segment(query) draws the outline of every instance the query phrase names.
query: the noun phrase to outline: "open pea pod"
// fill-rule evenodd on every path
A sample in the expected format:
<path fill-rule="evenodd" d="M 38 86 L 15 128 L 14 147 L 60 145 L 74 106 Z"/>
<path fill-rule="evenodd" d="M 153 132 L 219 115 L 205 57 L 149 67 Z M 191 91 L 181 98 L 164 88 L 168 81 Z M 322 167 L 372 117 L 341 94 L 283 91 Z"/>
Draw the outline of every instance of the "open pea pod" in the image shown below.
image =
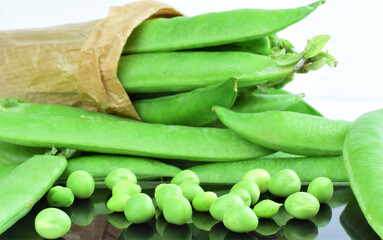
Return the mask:
<path fill-rule="evenodd" d="M 324 2 L 318 1 L 309 5 L 292 9 L 271 10 L 255 9 L 244 9 L 204 14 L 192 17 L 187 17 L 183 16 L 168 19 L 162 18 L 148 20 L 139 25 L 132 33 L 128 39 L 123 51 L 125 53 L 160 52 L 215 46 L 237 42 L 241 42 L 267 36 L 275 33 L 303 19 Z"/>
<path fill-rule="evenodd" d="M 355 120 L 350 130 L 345 143 L 343 152 L 345 165 L 348 175 L 351 187 L 362 211 L 368 223 L 381 238 L 383 238 L 383 209 L 381 203 L 381 196 L 383 196 L 383 175 L 382 171 L 383 167 L 383 109 L 379 109 L 371 112 L 366 113 Z"/>
<path fill-rule="evenodd" d="M 45 194 L 63 172 L 67 165 L 66 159 L 62 156 L 40 155 L 36 155 L 17 166 L 13 171 L 1 179 L 0 184 L 0 234 L 7 230 L 9 228 L 17 221 L 28 213 L 36 202 Z"/>

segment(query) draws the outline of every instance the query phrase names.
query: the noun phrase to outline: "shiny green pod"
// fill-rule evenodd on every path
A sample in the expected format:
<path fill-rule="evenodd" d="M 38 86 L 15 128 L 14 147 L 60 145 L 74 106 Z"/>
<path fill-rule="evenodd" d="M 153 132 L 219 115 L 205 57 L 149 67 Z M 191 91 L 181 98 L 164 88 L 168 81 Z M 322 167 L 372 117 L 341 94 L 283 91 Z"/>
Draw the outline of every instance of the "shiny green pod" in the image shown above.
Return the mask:
<path fill-rule="evenodd" d="M 67 164 L 65 157 L 61 156 L 37 155 L 22 163 L 0 181 L 0 230 L 0 234 L 7 230 L 10 227 L 17 221 L 28 213 L 36 202 L 51 188 L 54 183 L 64 170 Z"/>
<path fill-rule="evenodd" d="M 116 154 L 125 154 L 161 158 L 206 161 L 223 161 L 248 159 L 268 155 L 271 151 L 256 145 L 242 138 L 231 131 L 226 129 L 202 128 L 144 123 L 128 119 L 118 121 L 94 118 L 82 118 L 35 114 L 26 114 L 6 112 L 0 112 L 0 140 L 25 146 L 48 147 L 54 146 L 58 148 L 65 147 L 73 148 L 78 150 Z"/>
<path fill-rule="evenodd" d="M 217 119 L 216 115 L 211 110 L 212 107 L 216 105 L 229 108 L 232 106 L 236 98 L 237 92 L 237 81 L 234 77 L 225 82 L 210 86 L 196 89 L 192 91 L 173 95 L 155 98 L 133 101 L 133 104 L 137 112 L 143 121 L 153 123 L 157 123 L 173 125 L 201 126 Z"/>
<path fill-rule="evenodd" d="M 318 1 L 309 5 L 292 9 L 273 10 L 255 9 L 244 9 L 212 13 L 208 13 L 192 17 L 181 16 L 168 19 L 162 18 L 148 20 L 139 25 L 132 33 L 128 39 L 124 48 L 123 53 L 170 51 L 197 48 L 220 45 L 229 43 L 245 41 L 270 35 L 279 31 L 301 20 L 312 12 L 323 3 Z"/>
<path fill-rule="evenodd" d="M 274 111 L 270 111 L 262 113 L 237 113 L 221 107 L 215 107 L 215 112 L 224 125 L 246 139 L 256 144 L 275 150 L 293 154 L 308 156 L 338 156 L 342 154 L 343 147 L 346 136 L 351 125 L 350 121 L 332 120 L 321 117 L 291 112 Z"/>
<path fill-rule="evenodd" d="M 8 143 L 0 141 L 0 166 L 7 165 L 17 165 L 21 163 L 35 155 L 41 155 L 45 153 L 49 149 L 43 148 L 27 147 Z"/>
<path fill-rule="evenodd" d="M 371 112 L 366 113 L 356 119 L 351 128 L 344 146 L 343 152 L 345 165 L 349 178 L 351 188 L 367 221 L 378 235 L 383 239 L 383 210 L 381 206 L 381 198 L 383 191 L 382 187 L 383 183 L 383 176 L 382 172 L 383 164 L 383 146 L 382 142 L 383 136 L 383 109 L 379 109 Z"/>
<path fill-rule="evenodd" d="M 241 180 L 245 173 L 256 168 L 261 168 L 266 170 L 272 175 L 283 169 L 288 168 L 296 172 L 303 183 L 304 182 L 309 182 L 316 178 L 321 176 L 330 178 L 334 182 L 348 182 L 348 177 L 344 166 L 343 157 L 293 157 L 291 158 L 264 158 L 251 160 L 227 162 L 223 163 L 211 163 L 192 167 L 188 169 L 197 174 L 200 179 L 201 183 L 235 183 Z"/>
<path fill-rule="evenodd" d="M 211 47 L 204 48 L 200 49 L 194 49 L 198 51 L 200 51 L 198 50 L 209 51 L 234 51 L 247 52 L 265 55 L 270 55 L 273 53 L 271 43 L 269 37 L 262 37 L 260 38 L 255 38 L 257 39 L 242 42 L 238 42 L 222 45 Z"/>

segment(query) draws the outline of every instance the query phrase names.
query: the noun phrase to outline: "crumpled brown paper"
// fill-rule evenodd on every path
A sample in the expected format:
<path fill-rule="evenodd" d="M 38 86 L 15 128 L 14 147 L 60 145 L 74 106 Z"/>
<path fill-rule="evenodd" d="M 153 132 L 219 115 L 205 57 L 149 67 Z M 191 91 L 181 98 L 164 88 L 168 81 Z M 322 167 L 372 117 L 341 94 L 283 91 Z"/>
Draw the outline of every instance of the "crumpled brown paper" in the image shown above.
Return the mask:
<path fill-rule="evenodd" d="M 111 7 L 108 16 L 103 20 L 38 29 L 6 31 L 0 32 L 0 98 L 11 96 L 35 102 L 68 105 L 80 107 L 94 111 L 111 113 L 136 119 L 140 119 L 129 98 L 119 81 L 116 74 L 119 59 L 127 38 L 135 27 L 148 18 L 181 16 L 181 14 L 168 5 L 156 1 L 146 0 L 127 4 L 121 7 Z"/>

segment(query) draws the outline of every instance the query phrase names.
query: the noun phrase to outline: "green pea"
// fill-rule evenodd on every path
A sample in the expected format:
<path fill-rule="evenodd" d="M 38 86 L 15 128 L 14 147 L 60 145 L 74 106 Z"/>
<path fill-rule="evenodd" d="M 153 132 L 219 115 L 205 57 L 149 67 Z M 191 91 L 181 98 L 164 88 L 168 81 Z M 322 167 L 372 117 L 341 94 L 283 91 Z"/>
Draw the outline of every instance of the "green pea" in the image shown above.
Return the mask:
<path fill-rule="evenodd" d="M 87 172 L 82 170 L 78 170 L 69 175 L 69 176 L 66 182 L 66 186 L 72 191 L 74 196 L 77 198 L 81 199 L 85 199 L 90 197 L 94 191 L 95 187 L 95 183 L 93 177 Z"/>
<path fill-rule="evenodd" d="M 59 209 L 55 208 L 46 208 L 37 215 L 35 219 L 35 228 L 38 234 L 43 237 L 49 239 L 53 239 L 61 237 L 66 234 L 69 230 L 71 226 L 71 221 L 68 215 L 63 211 Z"/>
<path fill-rule="evenodd" d="M 136 224 L 146 222 L 153 218 L 155 213 L 155 209 L 151 198 L 146 194 L 142 193 L 138 193 L 138 194 L 133 195 L 126 203 L 124 210 L 125 215 L 128 220 L 129 221 Z"/>
<path fill-rule="evenodd" d="M 208 212 L 212 204 L 217 198 L 217 194 L 213 192 L 209 191 L 205 192 L 201 192 L 196 194 L 192 201 L 192 204 L 195 210 L 197 211 L 204 212 Z"/>
<path fill-rule="evenodd" d="M 242 180 L 251 180 L 255 182 L 258 186 L 260 190 L 261 193 L 263 193 L 267 191 L 268 189 L 268 185 L 270 178 L 271 178 L 269 173 L 266 170 L 262 169 L 254 169 L 249 171 L 243 176 Z"/>
<path fill-rule="evenodd" d="M 134 183 L 137 183 L 137 179 L 134 173 L 128 169 L 124 168 L 119 168 L 115 169 L 108 174 L 105 179 L 105 183 L 108 188 L 112 190 L 114 185 L 122 181 L 126 181 Z"/>
<path fill-rule="evenodd" d="M 182 225 L 186 223 L 190 218 L 192 215 L 192 208 L 189 201 L 184 197 L 182 196 L 173 196 L 168 198 L 164 204 L 163 209 L 163 214 L 165 219 L 170 223 L 178 225 Z"/>
<path fill-rule="evenodd" d="M 178 186 L 182 189 L 182 192 L 183 196 L 191 202 L 195 196 L 196 194 L 204 192 L 204 191 L 201 186 L 193 182 L 184 182 Z"/>
<path fill-rule="evenodd" d="M 217 220 L 222 222 L 225 212 L 231 207 L 237 205 L 244 205 L 244 202 L 241 197 L 238 196 L 233 194 L 226 194 L 219 197 L 212 203 L 209 211 L 213 218 Z"/>
<path fill-rule="evenodd" d="M 269 199 L 264 199 L 266 200 L 263 200 L 254 206 L 253 210 L 258 217 L 261 218 L 270 218 L 276 214 L 278 213 L 279 209 L 283 204 L 278 203 L 273 201 Z"/>
<path fill-rule="evenodd" d="M 237 196 L 241 197 L 244 202 L 246 206 L 250 207 L 251 203 L 251 197 L 248 191 L 244 189 L 236 189 L 238 190 L 231 191 L 230 194 L 239 195 Z"/>
<path fill-rule="evenodd" d="M 123 212 L 126 202 L 132 197 L 128 195 L 123 193 L 116 193 L 118 194 L 114 194 L 108 201 L 107 204 L 107 208 L 112 211 L 117 212 Z"/>
<path fill-rule="evenodd" d="M 178 185 L 172 184 L 160 184 L 155 188 L 155 192 L 154 194 L 157 205 L 160 210 L 163 210 L 164 203 L 168 200 L 166 199 L 173 196 L 183 196 L 182 191 L 182 190 Z"/>
<path fill-rule="evenodd" d="M 231 192 L 238 189 L 243 189 L 249 192 L 251 199 L 251 205 L 253 205 L 258 201 L 260 196 L 260 192 L 259 188 L 255 182 L 248 180 L 242 180 L 234 185 L 231 189 L 230 192 Z"/>
<path fill-rule="evenodd" d="M 329 178 L 325 177 L 317 177 L 310 183 L 308 187 L 307 192 L 313 195 L 317 198 L 320 203 L 326 203 L 330 201 L 332 197 L 334 190 L 333 184 L 331 180 Z"/>
<path fill-rule="evenodd" d="M 72 204 L 74 200 L 74 196 L 71 190 L 68 188 L 60 186 L 55 186 L 50 189 L 47 195 L 47 198 L 48 204 L 54 207 L 68 207 Z"/>
<path fill-rule="evenodd" d="M 122 181 L 115 184 L 112 189 L 112 194 L 115 195 L 119 193 L 128 194 L 126 195 L 132 196 L 136 194 L 141 192 L 141 188 L 140 185 L 127 181 Z"/>
<path fill-rule="evenodd" d="M 289 169 L 283 169 L 278 172 L 272 176 L 269 182 L 268 186 L 270 193 L 271 193 L 276 196 L 281 197 L 287 197 L 292 194 L 296 192 L 299 192 L 301 188 L 301 182 L 299 177 L 293 170 Z"/>
<path fill-rule="evenodd" d="M 193 182 L 197 184 L 201 183 L 200 182 L 198 177 L 193 171 L 189 170 L 182 170 L 175 175 L 171 181 L 172 185 L 173 184 L 179 185 L 184 182 Z"/>
<path fill-rule="evenodd" d="M 289 196 L 285 201 L 285 208 L 288 213 L 292 216 L 298 219 L 309 219 L 313 217 L 318 213 L 320 205 L 318 200 L 312 195 L 310 193 L 302 192 L 298 192 Z"/>
<path fill-rule="evenodd" d="M 242 233 L 249 232 L 255 230 L 258 225 L 258 219 L 255 213 L 248 207 L 242 204 L 241 205 L 237 205 L 233 206 L 227 210 L 225 214 L 224 213 L 223 223 L 225 227 L 234 232 Z"/>

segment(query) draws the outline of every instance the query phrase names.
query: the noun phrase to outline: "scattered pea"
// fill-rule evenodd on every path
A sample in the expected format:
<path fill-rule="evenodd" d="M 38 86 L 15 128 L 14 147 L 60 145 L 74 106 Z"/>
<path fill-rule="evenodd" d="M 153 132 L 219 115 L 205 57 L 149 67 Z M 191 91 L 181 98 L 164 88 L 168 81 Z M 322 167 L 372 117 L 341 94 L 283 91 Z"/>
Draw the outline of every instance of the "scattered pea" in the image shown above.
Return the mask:
<path fill-rule="evenodd" d="M 249 232 L 255 230 L 258 225 L 258 219 L 255 213 L 250 208 L 243 204 L 239 204 L 241 205 L 237 205 L 233 206 L 227 210 L 225 214 L 224 213 L 223 223 L 225 227 L 234 232 L 242 233 Z"/>
<path fill-rule="evenodd" d="M 136 194 L 141 192 L 141 186 L 132 182 L 126 181 L 122 181 L 115 184 L 112 189 L 112 194 L 114 195 L 119 193 L 126 194 L 130 196 L 132 196 Z"/>
<path fill-rule="evenodd" d="M 146 222 L 153 218 L 155 213 L 155 209 L 151 198 L 146 194 L 142 193 L 138 193 L 129 198 L 125 205 L 124 211 L 125 215 L 128 220 L 129 221 L 136 224 Z"/>
<path fill-rule="evenodd" d="M 213 202 L 218 198 L 216 193 L 209 191 L 205 192 L 203 192 L 196 194 L 192 201 L 192 204 L 195 210 L 197 211 L 204 212 L 208 212 Z"/>
<path fill-rule="evenodd" d="M 47 200 L 49 205 L 55 207 L 68 207 L 72 204 L 74 200 L 74 196 L 71 190 L 68 188 L 60 186 L 53 186 L 49 191 L 47 195 Z"/>
<path fill-rule="evenodd" d="M 225 212 L 231 207 L 237 205 L 244 205 L 244 202 L 241 197 L 238 196 L 233 194 L 226 194 L 219 197 L 212 203 L 210 208 L 209 211 L 213 218 L 217 220 L 222 222 Z"/>
<path fill-rule="evenodd" d="M 178 225 L 182 225 L 186 223 L 190 218 L 192 215 L 192 209 L 190 203 L 185 197 L 181 196 L 173 196 L 168 198 L 164 204 L 163 209 L 163 214 L 165 219 L 170 223 Z"/>
<path fill-rule="evenodd" d="M 251 205 L 253 205 L 258 201 L 260 196 L 260 192 L 259 188 L 255 182 L 250 180 L 242 180 L 234 185 L 231 189 L 230 192 L 231 192 L 238 189 L 243 189 L 249 192 L 251 199 Z"/>
<path fill-rule="evenodd" d="M 230 194 L 239 195 L 237 196 L 241 197 L 244 202 L 246 206 L 250 207 L 251 203 L 251 197 L 248 191 L 244 189 L 236 189 L 238 190 L 231 191 Z"/>
<path fill-rule="evenodd" d="M 287 197 L 292 194 L 300 191 L 301 187 L 301 182 L 299 177 L 293 170 L 289 169 L 283 169 L 278 172 L 272 176 L 269 182 L 268 186 L 270 193 L 271 193 L 276 196 L 281 197 Z"/>
<path fill-rule="evenodd" d="M 41 236 L 48 239 L 52 239 L 59 238 L 66 234 L 69 230 L 71 226 L 71 221 L 68 215 L 63 211 L 59 209 L 55 208 L 46 208 L 37 215 L 35 219 L 35 228 L 37 233 Z"/>
<path fill-rule="evenodd" d="M 76 198 L 83 199 L 89 198 L 93 193 L 95 188 L 95 183 L 93 177 L 87 172 L 83 170 L 78 170 L 70 174 L 66 182 L 66 186 L 73 192 L 73 194 Z"/>
<path fill-rule="evenodd" d="M 258 217 L 261 218 L 270 218 L 276 214 L 278 213 L 279 209 L 283 204 L 278 203 L 273 201 L 269 199 L 264 199 L 266 200 L 263 200 L 254 206 L 253 210 Z"/>
<path fill-rule="evenodd" d="M 173 196 L 183 196 L 182 191 L 182 190 L 178 185 L 174 184 L 164 184 L 164 183 L 159 185 L 155 188 L 155 192 L 154 194 L 157 205 L 160 210 L 163 210 L 164 203 L 168 200 L 166 199 Z"/>
<path fill-rule="evenodd" d="M 126 202 L 131 198 L 129 195 L 121 193 L 116 193 L 118 194 L 114 194 L 108 201 L 107 204 L 107 208 L 112 211 L 117 212 L 123 212 Z"/>
<path fill-rule="evenodd" d="M 108 174 L 105 179 L 105 183 L 108 188 L 112 190 L 114 185 L 118 183 L 118 182 L 125 181 L 131 182 L 136 184 L 137 183 L 137 179 L 134 173 L 128 169 L 124 168 L 119 168 L 115 169 Z"/>
<path fill-rule="evenodd" d="M 298 193 L 294 193 L 288 197 L 285 201 L 285 208 L 288 213 L 295 218 L 300 219 L 309 219 L 313 217 L 318 213 L 320 206 L 319 202 L 312 194 L 304 192 L 296 192 Z"/>
<path fill-rule="evenodd" d="M 257 184 L 259 188 L 261 193 L 263 193 L 267 191 L 268 189 L 268 184 L 271 177 L 270 176 L 270 175 L 266 170 L 262 169 L 254 169 L 249 171 L 243 176 L 242 180 L 252 180 Z"/>
<path fill-rule="evenodd" d="M 329 178 L 325 177 L 317 177 L 311 182 L 310 183 L 308 187 L 307 192 L 313 195 L 317 198 L 320 203 L 326 203 L 330 201 L 332 197 L 334 190 L 333 184 L 332 182 Z"/>
<path fill-rule="evenodd" d="M 200 182 L 198 177 L 193 171 L 189 170 L 183 170 L 181 171 L 175 175 L 171 181 L 172 184 L 180 185 L 181 183 L 186 182 L 193 182 L 197 184 L 201 183 Z"/>
<path fill-rule="evenodd" d="M 184 182 L 179 185 L 179 186 L 182 190 L 182 192 L 183 196 L 191 202 L 195 196 L 196 194 L 204 192 L 204 191 L 201 186 L 200 186 L 194 182 Z"/>

